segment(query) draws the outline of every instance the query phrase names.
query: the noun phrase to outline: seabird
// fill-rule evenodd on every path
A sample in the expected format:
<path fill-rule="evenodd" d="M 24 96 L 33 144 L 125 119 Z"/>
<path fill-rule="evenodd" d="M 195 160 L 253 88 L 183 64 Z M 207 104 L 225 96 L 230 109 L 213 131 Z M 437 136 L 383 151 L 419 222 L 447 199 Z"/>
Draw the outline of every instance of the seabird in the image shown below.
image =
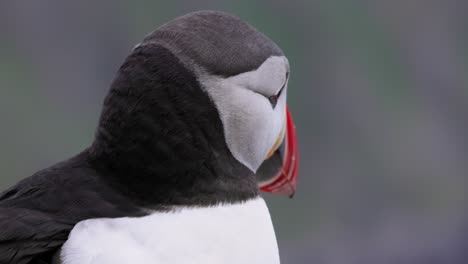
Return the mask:
<path fill-rule="evenodd" d="M 237 17 L 219 11 L 200 11 L 177 18 L 163 25 L 148 35 L 131 52 L 118 71 L 105 100 L 94 140 L 89 147 L 73 157 L 36 173 L 0 194 L 0 263 L 111 264 L 129 263 L 150 264 L 213 263 L 233 264 L 238 263 L 276 264 L 280 262 L 277 244 L 270 214 L 258 190 L 292 196 L 296 187 L 298 156 L 295 128 L 286 101 L 289 73 L 289 62 L 279 47 L 267 37 Z"/>

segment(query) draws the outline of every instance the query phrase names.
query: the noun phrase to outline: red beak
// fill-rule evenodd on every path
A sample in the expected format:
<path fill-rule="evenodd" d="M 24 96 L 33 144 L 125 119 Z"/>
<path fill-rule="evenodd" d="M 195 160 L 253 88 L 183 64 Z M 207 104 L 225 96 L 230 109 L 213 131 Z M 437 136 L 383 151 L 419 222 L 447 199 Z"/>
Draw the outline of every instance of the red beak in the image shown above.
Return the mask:
<path fill-rule="evenodd" d="M 295 127 L 288 106 L 286 109 L 286 134 L 283 143 L 284 147 L 278 149 L 276 155 L 280 155 L 282 163 L 281 169 L 271 178 L 259 184 L 262 191 L 278 194 L 287 195 L 290 197 L 294 196 L 296 188 L 296 184 L 298 173 L 298 148 Z"/>

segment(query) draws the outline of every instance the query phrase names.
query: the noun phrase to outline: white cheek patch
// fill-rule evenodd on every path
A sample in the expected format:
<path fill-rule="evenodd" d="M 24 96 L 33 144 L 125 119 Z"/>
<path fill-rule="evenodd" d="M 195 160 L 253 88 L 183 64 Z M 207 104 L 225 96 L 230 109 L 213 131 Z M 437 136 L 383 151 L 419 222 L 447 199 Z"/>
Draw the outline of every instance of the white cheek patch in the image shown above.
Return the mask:
<path fill-rule="evenodd" d="M 274 56 L 268 59 L 256 70 L 227 78 L 207 75 L 200 77 L 201 82 L 218 109 L 223 126 L 227 145 L 234 157 L 255 173 L 264 160 L 280 134 L 284 125 L 286 113 L 286 86 L 279 99 L 275 108 L 273 108 L 266 96 L 276 95 L 285 82 L 288 65 L 287 60 L 283 57 Z"/>

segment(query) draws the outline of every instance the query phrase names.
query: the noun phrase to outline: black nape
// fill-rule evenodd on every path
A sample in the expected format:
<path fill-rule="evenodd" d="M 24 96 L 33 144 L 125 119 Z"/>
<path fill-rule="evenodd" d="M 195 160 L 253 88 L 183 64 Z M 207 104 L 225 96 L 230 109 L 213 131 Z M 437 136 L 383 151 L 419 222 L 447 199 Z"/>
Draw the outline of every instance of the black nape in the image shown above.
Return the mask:
<path fill-rule="evenodd" d="M 144 45 L 135 49 L 121 67 L 105 101 L 95 140 L 90 150 L 90 161 L 108 183 L 128 197 L 145 206 L 198 205 L 209 205 L 221 202 L 235 202 L 251 199 L 259 194 L 254 174 L 232 156 L 226 145 L 222 126 L 217 110 L 206 93 L 202 89 L 195 75 L 190 71 L 167 49 L 158 45 Z"/>

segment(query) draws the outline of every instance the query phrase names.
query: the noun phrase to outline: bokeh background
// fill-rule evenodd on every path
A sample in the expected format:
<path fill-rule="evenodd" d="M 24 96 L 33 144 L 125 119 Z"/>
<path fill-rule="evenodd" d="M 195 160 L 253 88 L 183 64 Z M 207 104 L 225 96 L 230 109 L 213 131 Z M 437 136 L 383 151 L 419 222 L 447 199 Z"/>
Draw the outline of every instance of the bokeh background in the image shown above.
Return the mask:
<path fill-rule="evenodd" d="M 79 1 L 44 0 L 40 1 L 0 1 L 0 190 L 40 169 L 71 156 L 88 146 L 92 140 L 102 102 L 114 74 L 129 51 L 148 33 L 164 22 L 187 12 L 205 9 L 223 10 L 238 15 L 264 32 L 281 46 L 289 58 L 292 70 L 288 97 L 290 107 L 295 117 L 300 143 L 301 159 L 299 188 L 295 199 L 267 196 L 276 228 L 283 263 L 468 263 L 468 224 L 466 188 L 468 184 L 468 0 L 379 0 L 367 1 L 331 0 L 291 1 L 269 0 L 248 1 L 190 0 L 156 1 L 145 0 L 127 1 L 104 0 L 100 1 L 83 0 Z"/>

